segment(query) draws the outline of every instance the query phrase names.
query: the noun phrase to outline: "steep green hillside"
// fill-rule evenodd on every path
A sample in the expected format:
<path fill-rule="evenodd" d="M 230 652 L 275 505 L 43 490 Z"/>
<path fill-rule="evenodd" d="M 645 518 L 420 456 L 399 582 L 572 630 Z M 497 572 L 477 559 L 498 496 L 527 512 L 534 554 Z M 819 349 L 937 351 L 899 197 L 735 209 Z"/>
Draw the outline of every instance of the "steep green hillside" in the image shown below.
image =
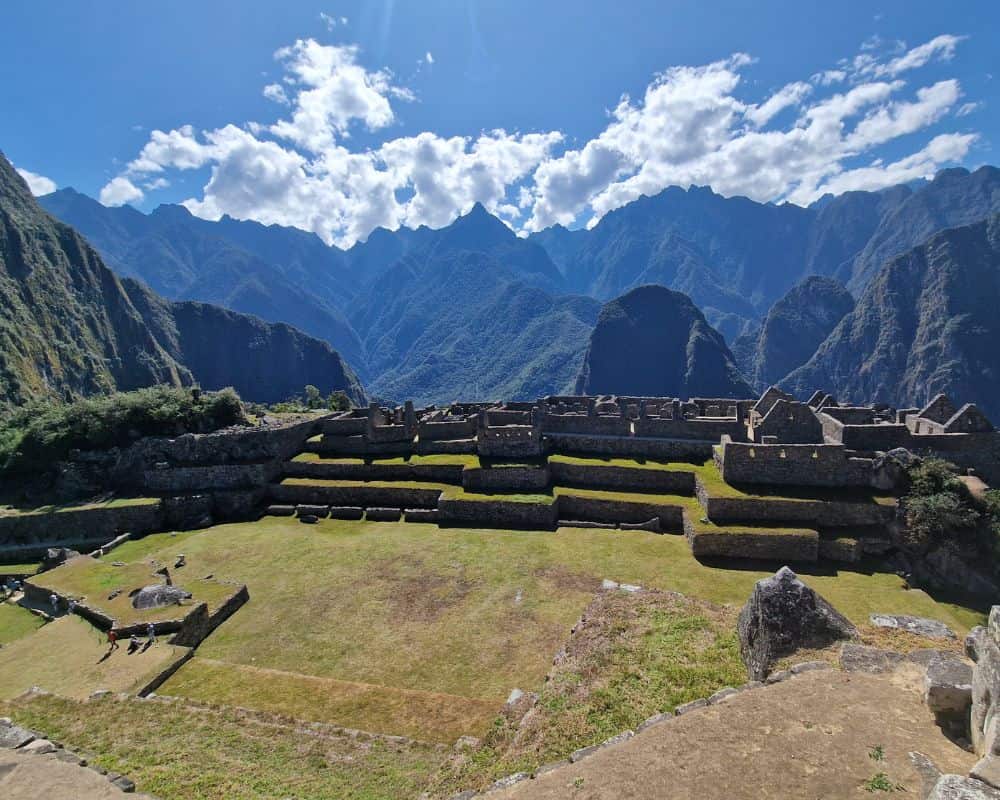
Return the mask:
<path fill-rule="evenodd" d="M 147 287 L 132 279 L 124 279 L 123 284 L 133 302 L 170 355 L 187 366 L 202 388 L 213 389 L 232 386 L 244 397 L 259 402 L 276 402 L 301 393 L 304 385 L 315 385 L 324 396 L 341 389 L 356 406 L 366 402 L 366 395 L 354 372 L 328 343 L 304 334 L 288 325 L 267 323 L 253 316 L 232 312 L 214 305 L 192 302 L 171 302 L 159 297 Z"/>
<path fill-rule="evenodd" d="M 23 180 L 0 154 L 0 308 L 0 402 L 19 403 L 43 395 L 85 394 L 120 389 L 130 389 L 157 383 L 179 385 L 192 382 L 191 373 L 168 354 L 155 339 L 114 274 L 105 267 L 97 253 L 75 231 L 41 211 Z"/>

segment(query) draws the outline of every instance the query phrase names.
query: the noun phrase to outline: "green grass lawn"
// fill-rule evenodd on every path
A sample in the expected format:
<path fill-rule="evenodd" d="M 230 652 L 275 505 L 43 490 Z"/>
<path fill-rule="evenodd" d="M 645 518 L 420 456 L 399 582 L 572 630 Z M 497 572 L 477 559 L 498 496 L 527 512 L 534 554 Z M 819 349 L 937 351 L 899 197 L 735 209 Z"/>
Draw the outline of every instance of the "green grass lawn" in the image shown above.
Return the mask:
<path fill-rule="evenodd" d="M 162 638 L 147 651 L 128 655 L 125 642 L 105 660 L 108 647 L 104 634 L 76 615 L 68 615 L 54 621 L 0 649 L 0 699 L 11 699 L 35 686 L 67 697 L 83 699 L 98 689 L 133 692 L 139 690 L 172 661 L 182 656 L 187 650 L 167 644 Z"/>
<path fill-rule="evenodd" d="M 0 603 L 0 646 L 7 646 L 12 642 L 40 628 L 45 623 L 42 618 L 21 607 L 11 603 Z"/>
<path fill-rule="evenodd" d="M 556 652 L 603 578 L 680 592 L 714 602 L 743 605 L 757 579 L 772 573 L 778 564 L 749 569 L 724 569 L 696 562 L 684 537 L 646 533 L 565 528 L 550 534 L 329 520 L 305 527 L 293 519 L 267 517 L 255 523 L 232 524 L 175 536 L 155 535 L 123 545 L 114 556 L 125 561 L 153 556 L 165 561 L 182 548 L 192 572 L 247 582 L 251 600 L 201 645 L 198 657 L 232 664 L 402 690 L 453 695 L 470 700 L 470 709 L 500 706 L 512 687 L 537 690 Z M 853 620 L 863 623 L 871 612 L 908 613 L 941 619 L 962 634 L 983 619 L 979 612 L 937 602 L 920 590 L 906 590 L 896 575 L 816 567 L 816 575 L 802 569 L 802 578 Z M 271 680 L 261 680 L 244 696 L 232 689 L 212 689 L 209 681 L 198 696 L 271 708 L 301 704 L 292 685 L 277 673 Z M 373 711 L 331 698 L 328 720 L 363 729 Z M 468 713 L 469 733 L 482 733 L 491 715 Z M 196 684 L 185 675 L 192 661 L 162 689 Z M 430 712 L 424 725 L 431 730 L 438 724 Z M 454 732 L 454 714 L 440 728 Z M 327 714 L 320 702 L 314 706 L 316 718 Z M 397 731 L 409 723 L 401 716 Z"/>
<path fill-rule="evenodd" d="M 39 729 L 76 752 L 86 753 L 95 765 L 131 776 L 140 790 L 168 800 L 272 800 L 279 797 L 300 800 L 393 800 L 417 797 L 448 754 L 440 748 L 343 735 L 316 736 L 294 726 L 255 721 L 234 710 L 191 709 L 167 703 L 106 698 L 84 703 L 52 696 L 35 696 L 0 708 L 22 724 Z"/>

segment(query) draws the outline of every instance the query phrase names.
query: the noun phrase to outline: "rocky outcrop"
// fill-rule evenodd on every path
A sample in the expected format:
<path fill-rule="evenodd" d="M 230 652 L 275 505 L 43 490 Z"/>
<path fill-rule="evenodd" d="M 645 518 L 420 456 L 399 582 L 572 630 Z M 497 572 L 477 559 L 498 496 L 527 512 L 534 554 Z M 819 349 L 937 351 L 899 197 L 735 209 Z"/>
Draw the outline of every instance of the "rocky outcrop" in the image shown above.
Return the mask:
<path fill-rule="evenodd" d="M 172 605 L 178 605 L 183 601 L 191 598 L 192 594 L 178 586 L 167 584 L 156 584 L 141 588 L 134 593 L 131 602 L 134 609 L 147 609 L 160 608 Z"/>
<path fill-rule="evenodd" d="M 722 336 L 708 324 L 703 314 L 686 295 L 655 285 L 640 287 L 604 305 L 590 339 L 590 343 L 576 387 L 577 394 L 619 394 L 643 396 L 750 398 L 754 393 L 740 374 Z"/>
<path fill-rule="evenodd" d="M 757 582 L 749 599 L 741 611 L 737 623 L 741 655 L 751 680 L 764 680 L 772 663 L 800 648 L 821 648 L 840 640 L 856 638 L 858 634 L 854 625 L 831 606 L 828 602 L 798 579 L 794 572 L 786 566 L 781 568 L 775 575 Z"/>

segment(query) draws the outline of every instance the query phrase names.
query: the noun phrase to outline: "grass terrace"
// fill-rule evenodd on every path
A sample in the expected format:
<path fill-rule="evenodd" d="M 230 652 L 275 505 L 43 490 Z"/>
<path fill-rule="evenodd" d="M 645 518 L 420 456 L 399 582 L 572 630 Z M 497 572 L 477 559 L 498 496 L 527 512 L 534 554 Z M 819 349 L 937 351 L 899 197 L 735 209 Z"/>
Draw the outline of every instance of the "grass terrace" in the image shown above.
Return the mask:
<path fill-rule="evenodd" d="M 454 487 L 448 487 L 443 495 L 443 499 L 467 502 L 506 502 L 532 504 L 550 505 L 555 502 L 555 498 L 552 494 L 534 493 L 501 493 L 487 494 L 470 492 Z"/>
<path fill-rule="evenodd" d="M 633 469 L 654 470 L 674 472 L 694 472 L 699 465 L 685 462 L 665 462 L 643 459 L 635 459 L 611 457 L 606 458 L 596 457 L 583 457 L 557 454 L 548 456 L 550 462 L 570 464 L 582 466 L 605 467 L 616 467 Z"/>
<path fill-rule="evenodd" d="M 147 561 L 126 563 L 122 566 L 113 566 L 114 562 L 121 562 L 122 555 L 116 551 L 113 562 L 109 559 L 96 560 L 86 556 L 73 559 L 32 579 L 32 584 L 65 597 L 70 597 L 114 619 L 120 627 L 145 622 L 154 622 L 184 618 L 200 602 L 207 602 L 209 613 L 213 613 L 237 590 L 237 586 L 203 578 L 204 572 L 193 572 L 189 566 L 179 569 L 172 569 L 178 551 L 161 554 L 162 562 L 155 565 Z M 164 563 L 170 570 L 175 584 L 192 593 L 192 599 L 185 601 L 179 606 L 140 610 L 133 608 L 129 595 L 131 591 L 148 585 L 162 583 L 163 577 L 154 573 Z M 109 596 L 116 590 L 120 590 L 120 594 L 109 600 Z"/>
<path fill-rule="evenodd" d="M 437 454 L 365 458 L 353 457 L 325 457 L 321 454 L 310 452 L 302 452 L 291 460 L 308 463 L 315 462 L 330 464 L 346 464 L 361 465 L 365 464 L 388 465 L 405 465 L 463 466 L 476 467 L 480 466 L 479 456 L 474 454 Z"/>
<path fill-rule="evenodd" d="M 19 606 L 12 603 L 0 603 L 0 647 L 5 647 L 12 642 L 37 630 L 45 624 L 42 618 Z"/>
<path fill-rule="evenodd" d="M 0 516 L 4 516 L 28 514 L 45 514 L 141 506 L 158 504 L 161 499 L 153 497 L 128 497 L 104 496 L 99 498 L 95 498 L 56 505 L 50 504 L 39 506 L 27 506 L 15 504 L 6 504 L 0 505 Z"/>
<path fill-rule="evenodd" d="M 124 544 L 115 553 L 115 559 L 139 564 L 145 578 L 149 559 L 169 564 L 179 551 L 186 555 L 188 574 L 247 583 L 251 600 L 201 644 L 197 654 L 159 692 L 277 712 L 293 708 L 307 719 L 449 743 L 460 733 L 483 735 L 512 688 L 537 690 L 569 631 L 605 578 L 686 594 L 716 603 L 742 605 L 756 580 L 773 572 L 774 565 L 762 564 L 759 569 L 723 569 L 696 561 L 684 537 L 642 532 L 564 528 L 540 537 L 537 533 L 327 520 L 308 527 L 291 518 L 267 517 L 257 521 L 176 534 L 157 534 Z M 873 612 L 908 613 L 940 619 L 962 633 L 983 620 L 979 612 L 937 602 L 920 590 L 907 590 L 895 574 L 819 568 L 803 570 L 803 579 L 858 623 Z M 107 587 L 116 568 L 88 559 L 93 575 L 73 577 L 76 588 Z M 25 681 L 45 687 L 51 676 L 35 675 L 30 661 L 20 667 Z"/>
<path fill-rule="evenodd" d="M 91 754 L 91 762 L 111 771 L 127 774 L 139 784 L 139 790 L 170 800 L 266 800 L 289 797 L 304 800 L 343 798 L 353 800 L 389 800 L 416 797 L 449 753 L 433 746 L 304 731 L 298 726 L 268 719 L 258 721 L 231 709 L 194 709 L 179 704 L 105 698 L 84 704 L 54 696 L 32 696 L 0 708 L 23 724 L 44 731 L 76 751 Z"/>
<path fill-rule="evenodd" d="M 43 626 L 29 635 L 24 635 L 0 649 L 0 699 L 9 700 L 37 686 L 66 697 L 84 699 L 97 689 L 127 692 L 135 692 L 142 688 L 171 663 L 185 654 L 188 650 L 167 644 L 161 637 L 150 649 L 128 655 L 124 644 L 108 656 L 108 648 L 105 635 L 76 615 L 67 615 Z"/>

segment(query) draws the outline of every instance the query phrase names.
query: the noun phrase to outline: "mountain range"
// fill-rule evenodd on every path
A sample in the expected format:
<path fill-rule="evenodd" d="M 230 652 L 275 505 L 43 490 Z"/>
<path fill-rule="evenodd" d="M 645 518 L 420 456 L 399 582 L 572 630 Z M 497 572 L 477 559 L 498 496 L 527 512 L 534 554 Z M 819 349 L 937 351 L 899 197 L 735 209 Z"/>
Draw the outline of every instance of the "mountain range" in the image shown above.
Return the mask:
<path fill-rule="evenodd" d="M 344 390 L 356 403 L 365 400 L 364 392 L 349 366 L 330 345 L 283 324 L 274 325 L 217 307 L 164 300 L 143 284 L 117 277 L 77 231 L 46 213 L 33 198 L 24 180 L 0 153 L 0 308 L 0 403 L 21 403 L 31 399 L 132 389 L 153 384 L 190 385 L 197 382 L 208 390 L 233 385 L 249 400 L 279 401 L 311 382 L 325 391 Z"/>
<path fill-rule="evenodd" d="M 458 398 L 527 398 L 573 390 L 577 385 L 614 392 L 612 385 L 597 382 L 602 307 L 608 331 L 613 300 L 650 324 L 649 293 L 628 297 L 637 286 L 658 285 L 688 296 L 701 317 L 676 335 L 686 342 L 712 342 L 712 359 L 735 364 L 753 391 L 776 382 L 803 392 L 808 381 L 850 399 L 865 391 L 887 396 L 888 378 L 860 382 L 826 356 L 844 324 L 894 299 L 900 272 L 883 278 L 884 265 L 919 248 L 936 233 L 976 223 L 1000 211 L 1000 169 L 983 167 L 976 170 L 948 169 L 926 182 L 823 198 L 808 207 L 757 203 L 742 197 L 726 198 L 704 187 L 670 188 L 612 211 L 590 229 L 570 230 L 557 226 L 522 239 L 480 205 L 442 229 L 379 229 L 346 251 L 325 245 L 317 236 L 294 229 L 230 219 L 202 220 L 179 206 L 162 206 L 147 215 L 128 207 L 108 208 L 68 188 L 39 199 L 47 209 L 85 234 L 120 275 L 138 278 L 171 300 L 210 302 L 273 322 L 285 322 L 326 341 L 344 355 L 374 397 L 442 404 Z M 910 346 L 906 341 L 889 343 L 854 338 L 861 359 L 872 358 L 878 373 L 889 368 L 875 350 Z M 667 355 L 650 351 L 648 358 L 627 358 L 633 369 L 657 372 Z M 661 385 L 665 394 L 711 394 L 680 378 Z M 914 383 L 904 381 L 893 400 L 912 402 L 926 393 Z M 674 315 L 682 306 L 676 301 L 660 305 Z M 942 292 L 958 291 L 953 281 Z M 876 285 L 882 293 L 867 300 Z M 934 385 L 951 385 L 949 376 Z"/>

